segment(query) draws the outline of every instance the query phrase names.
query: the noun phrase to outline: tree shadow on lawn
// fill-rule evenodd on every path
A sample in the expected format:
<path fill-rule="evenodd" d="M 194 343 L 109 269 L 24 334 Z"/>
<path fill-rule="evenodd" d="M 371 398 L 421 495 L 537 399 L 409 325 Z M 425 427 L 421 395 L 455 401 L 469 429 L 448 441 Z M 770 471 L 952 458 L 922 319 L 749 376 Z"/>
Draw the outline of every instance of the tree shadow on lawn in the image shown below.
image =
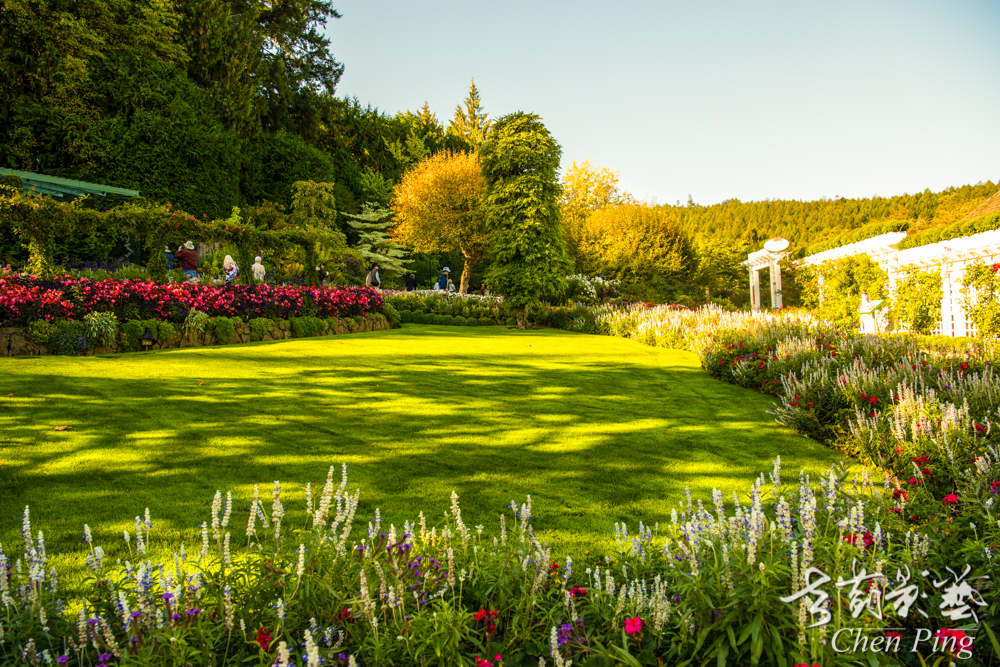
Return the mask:
<path fill-rule="evenodd" d="M 0 540 L 15 539 L 24 505 L 31 504 L 35 524 L 60 548 L 76 546 L 85 521 L 107 543 L 148 506 L 157 524 L 153 539 L 193 541 L 193 527 L 210 520 L 209 507 L 214 490 L 234 490 L 236 532 L 241 536 L 254 483 L 269 497 L 272 480 L 282 480 L 290 524 L 301 525 L 305 482 L 318 494 L 329 465 L 350 464 L 349 487 L 362 487 L 359 515 L 366 522 L 378 506 L 387 521 L 414 520 L 422 509 L 432 525 L 448 507 L 450 491 L 459 493 L 466 523 L 495 526 L 508 503 L 532 495 L 535 527 L 573 552 L 608 543 L 615 521 L 665 523 L 688 486 L 695 498 L 708 501 L 713 487 L 745 496 L 751 481 L 780 454 L 792 485 L 800 467 L 816 475 L 842 456 L 777 425 L 766 413 L 771 399 L 712 379 L 700 369 L 693 355 L 614 339 L 574 336 L 567 342 L 546 334 L 498 335 L 496 348 L 482 350 L 483 333 L 411 332 L 412 345 L 402 351 L 335 339 L 180 351 L 129 357 L 59 360 L 58 365 L 76 362 L 72 375 L 52 373 L 41 360 L 18 367 L 19 386 L 0 415 L 0 450 L 8 461 L 0 467 Z M 579 354 L 580 346 L 596 348 L 596 354 Z M 71 425 L 71 431 L 52 432 L 56 425 Z"/>

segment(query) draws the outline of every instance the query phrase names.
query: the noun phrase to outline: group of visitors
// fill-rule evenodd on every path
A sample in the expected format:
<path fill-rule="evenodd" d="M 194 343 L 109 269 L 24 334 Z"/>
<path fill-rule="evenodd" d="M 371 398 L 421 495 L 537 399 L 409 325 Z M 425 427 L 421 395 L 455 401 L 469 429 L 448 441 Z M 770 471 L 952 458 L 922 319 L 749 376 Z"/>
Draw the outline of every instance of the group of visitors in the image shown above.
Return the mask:
<path fill-rule="evenodd" d="M 172 252 L 170 246 L 165 247 L 165 258 L 167 270 L 180 269 L 190 281 L 199 281 L 198 269 L 199 263 L 194 243 L 189 240 Z M 223 263 L 224 278 L 227 285 L 231 283 L 240 275 L 240 268 L 231 255 L 226 254 Z M 265 281 L 266 269 L 262 263 L 262 256 L 256 256 L 252 269 L 254 279 L 259 282 Z"/>

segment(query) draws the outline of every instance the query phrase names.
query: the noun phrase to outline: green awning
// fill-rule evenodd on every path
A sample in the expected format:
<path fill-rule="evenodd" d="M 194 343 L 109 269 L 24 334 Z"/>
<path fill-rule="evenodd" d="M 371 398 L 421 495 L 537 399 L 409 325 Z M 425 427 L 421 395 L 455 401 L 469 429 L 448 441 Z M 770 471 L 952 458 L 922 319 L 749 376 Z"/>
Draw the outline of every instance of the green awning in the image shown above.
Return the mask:
<path fill-rule="evenodd" d="M 82 181 L 56 177 L 35 173 L 18 171 L 4 168 L 0 168 L 0 175 L 11 174 L 21 177 L 23 184 L 23 191 L 27 194 L 34 188 L 35 193 L 58 198 L 69 199 L 88 195 L 106 199 L 119 199 L 139 196 L 139 191 L 132 190 Z"/>

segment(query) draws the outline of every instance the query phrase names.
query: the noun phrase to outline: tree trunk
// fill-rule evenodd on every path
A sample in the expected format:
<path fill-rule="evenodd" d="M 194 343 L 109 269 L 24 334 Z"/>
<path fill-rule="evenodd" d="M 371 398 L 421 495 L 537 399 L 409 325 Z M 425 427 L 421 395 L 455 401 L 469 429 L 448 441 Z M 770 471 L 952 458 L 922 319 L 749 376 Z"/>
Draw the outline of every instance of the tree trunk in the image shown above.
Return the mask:
<path fill-rule="evenodd" d="M 479 258 L 479 256 L 464 250 L 462 250 L 463 257 L 464 259 L 463 270 L 460 280 L 459 294 L 468 294 L 472 271 Z"/>
<path fill-rule="evenodd" d="M 516 316 L 517 328 L 523 330 L 527 328 L 526 317 L 526 306 L 521 306 L 517 308 L 515 314 Z"/>

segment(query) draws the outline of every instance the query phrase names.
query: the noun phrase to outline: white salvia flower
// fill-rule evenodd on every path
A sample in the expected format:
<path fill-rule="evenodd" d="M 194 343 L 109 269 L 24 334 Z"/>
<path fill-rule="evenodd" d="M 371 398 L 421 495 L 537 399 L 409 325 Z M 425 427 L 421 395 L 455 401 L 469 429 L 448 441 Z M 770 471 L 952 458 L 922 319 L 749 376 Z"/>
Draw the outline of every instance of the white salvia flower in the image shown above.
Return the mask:
<path fill-rule="evenodd" d="M 455 562 L 453 549 L 449 547 L 447 552 L 448 562 L 448 569 L 447 580 L 450 587 L 455 587 Z"/>
<path fill-rule="evenodd" d="M 314 641 L 310 630 L 306 629 L 304 632 L 306 653 L 306 662 L 308 667 L 319 667 L 320 663 L 319 650 L 317 645 Z"/>
<path fill-rule="evenodd" d="M 123 535 L 125 543 L 130 546 L 130 535 L 128 531 L 129 530 L 123 530 Z"/>
<path fill-rule="evenodd" d="M 285 641 L 279 642 L 277 660 L 275 667 L 287 667 L 291 664 L 289 651 Z"/>
<path fill-rule="evenodd" d="M 211 521 L 212 537 L 217 543 L 221 540 L 220 527 L 220 516 L 222 504 L 222 499 L 221 492 L 217 490 L 213 498 L 211 509 Z"/>
<path fill-rule="evenodd" d="M 223 547 L 223 554 L 224 562 L 226 566 L 232 566 L 230 547 L 230 532 L 227 531 L 224 536 Z"/>
<path fill-rule="evenodd" d="M 208 557 L 209 549 L 209 536 L 207 523 L 203 522 L 201 525 L 201 530 L 202 546 L 199 558 L 199 560 L 203 560 Z"/>
<path fill-rule="evenodd" d="M 304 574 L 305 564 L 305 544 L 300 544 L 298 555 L 298 561 L 296 571 L 297 576 L 300 580 Z"/>
<path fill-rule="evenodd" d="M 279 619 L 283 621 L 285 617 L 285 607 L 282 598 L 279 598 L 275 604 L 276 610 L 276 614 Z"/>
<path fill-rule="evenodd" d="M 92 544 L 92 540 L 91 531 L 88 525 L 86 523 L 84 526 L 84 538 L 87 544 L 90 545 Z"/>

